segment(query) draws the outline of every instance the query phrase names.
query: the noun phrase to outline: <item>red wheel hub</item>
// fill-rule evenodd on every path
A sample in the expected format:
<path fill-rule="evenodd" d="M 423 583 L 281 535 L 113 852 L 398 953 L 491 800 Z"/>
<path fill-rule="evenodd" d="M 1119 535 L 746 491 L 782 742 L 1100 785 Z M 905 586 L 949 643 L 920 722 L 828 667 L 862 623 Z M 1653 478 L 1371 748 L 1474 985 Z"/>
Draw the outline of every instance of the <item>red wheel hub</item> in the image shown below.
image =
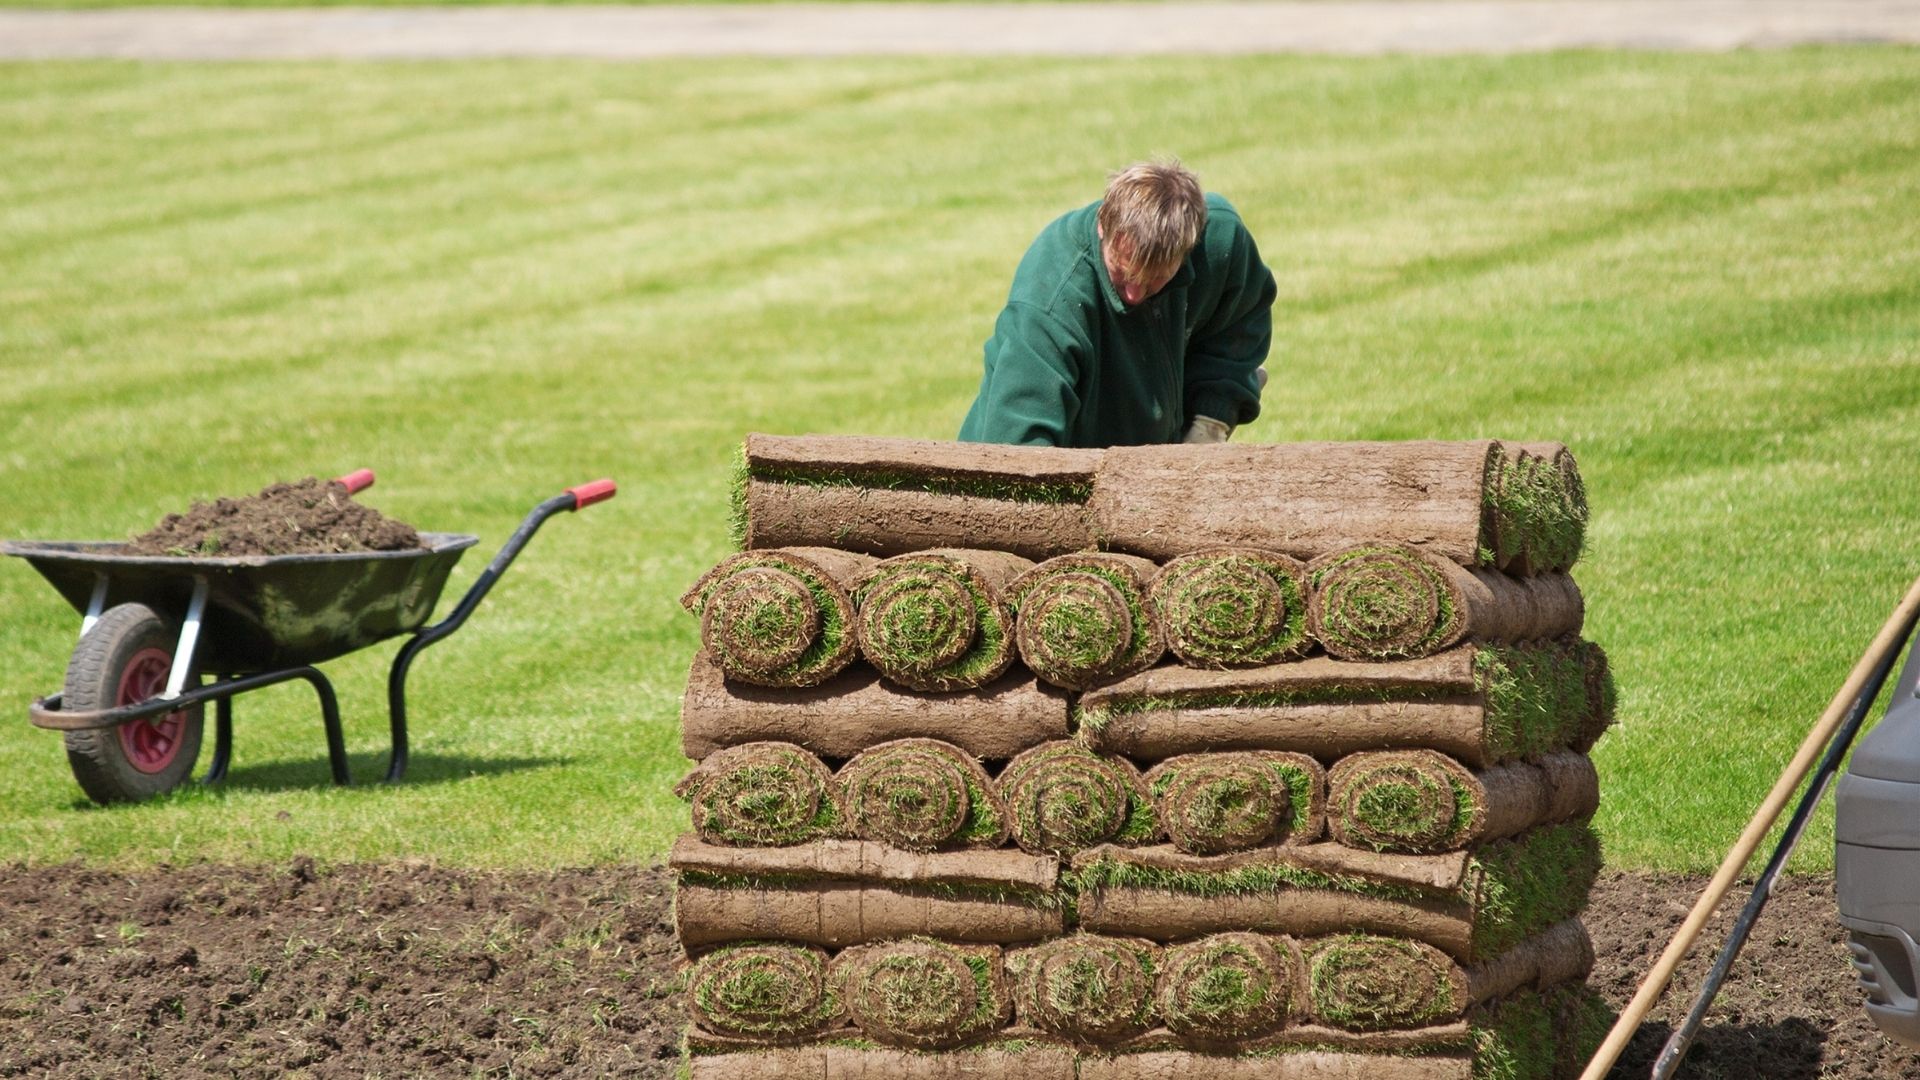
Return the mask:
<path fill-rule="evenodd" d="M 186 720 L 185 709 L 174 712 L 121 724 L 117 730 L 126 759 L 138 771 L 149 774 L 160 773 L 177 757 Z M 164 692 L 171 666 L 171 656 L 162 648 L 148 648 L 137 653 L 122 671 L 115 705 L 129 705 L 149 700 Z"/>

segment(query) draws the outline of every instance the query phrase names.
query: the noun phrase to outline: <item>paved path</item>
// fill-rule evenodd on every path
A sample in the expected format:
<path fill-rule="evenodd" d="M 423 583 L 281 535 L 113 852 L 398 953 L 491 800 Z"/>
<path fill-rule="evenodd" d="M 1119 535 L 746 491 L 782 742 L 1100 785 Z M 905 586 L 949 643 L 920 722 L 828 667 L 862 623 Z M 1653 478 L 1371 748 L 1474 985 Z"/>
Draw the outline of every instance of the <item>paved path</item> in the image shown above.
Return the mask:
<path fill-rule="evenodd" d="M 509 56 L 632 59 L 686 56 L 982 55 L 1095 55 L 1173 53 L 1498 53 L 1586 47 L 1711 50 L 1821 42 L 1920 42 L 1920 0 L 1359 0 L 1344 3 L 1193 0 L 1173 3 L 869 4 L 794 4 L 695 6 L 252 9 L 133 9 L 54 12 L 0 8 L 0 59 L 105 57 L 170 60 L 358 58 L 380 59 Z"/>

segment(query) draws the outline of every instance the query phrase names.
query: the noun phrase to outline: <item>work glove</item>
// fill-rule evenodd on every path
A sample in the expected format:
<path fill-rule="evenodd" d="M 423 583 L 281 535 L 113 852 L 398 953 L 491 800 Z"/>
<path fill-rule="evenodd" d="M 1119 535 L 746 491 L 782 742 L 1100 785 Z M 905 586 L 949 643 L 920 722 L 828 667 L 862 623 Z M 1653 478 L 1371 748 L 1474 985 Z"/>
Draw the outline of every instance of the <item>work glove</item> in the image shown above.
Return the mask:
<path fill-rule="evenodd" d="M 1182 440 L 1183 444 L 1217 444 L 1227 442 L 1233 429 L 1231 425 L 1217 419 L 1202 415 L 1196 415 Z"/>

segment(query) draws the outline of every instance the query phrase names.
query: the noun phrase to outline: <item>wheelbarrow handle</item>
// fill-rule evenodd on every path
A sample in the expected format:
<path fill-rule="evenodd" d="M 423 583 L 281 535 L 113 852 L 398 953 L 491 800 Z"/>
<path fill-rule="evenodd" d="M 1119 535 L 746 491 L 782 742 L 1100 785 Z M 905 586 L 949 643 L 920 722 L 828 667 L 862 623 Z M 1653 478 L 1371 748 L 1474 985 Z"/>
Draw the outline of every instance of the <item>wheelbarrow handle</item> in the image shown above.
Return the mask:
<path fill-rule="evenodd" d="M 567 493 L 573 496 L 574 502 L 572 509 L 577 511 L 599 502 L 612 498 L 617 492 L 617 486 L 612 479 L 603 478 L 588 483 L 575 486 L 567 489 Z"/>
<path fill-rule="evenodd" d="M 349 495 L 354 495 L 372 486 L 375 481 L 375 472 L 371 469 L 363 468 L 338 477 L 335 481 L 345 487 Z"/>
<path fill-rule="evenodd" d="M 481 573 L 451 613 L 440 622 L 420 628 L 396 655 L 389 673 L 389 707 L 393 749 L 387 779 L 391 782 L 398 781 L 406 769 L 408 749 L 406 726 L 405 682 L 412 662 L 419 652 L 457 630 L 469 617 L 545 520 L 563 511 L 575 511 L 612 497 L 617 489 L 612 479 L 601 479 L 570 488 L 543 501 L 530 512 Z"/>

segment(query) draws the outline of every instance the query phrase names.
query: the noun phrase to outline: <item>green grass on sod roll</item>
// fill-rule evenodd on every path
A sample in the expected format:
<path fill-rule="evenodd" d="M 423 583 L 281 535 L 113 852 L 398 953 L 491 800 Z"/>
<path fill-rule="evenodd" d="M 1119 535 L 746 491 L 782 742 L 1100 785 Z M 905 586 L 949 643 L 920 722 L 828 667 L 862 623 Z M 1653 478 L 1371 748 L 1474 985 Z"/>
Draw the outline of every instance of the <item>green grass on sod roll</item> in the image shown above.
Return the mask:
<path fill-rule="evenodd" d="M 779 1041 L 821 1030 L 842 1013 L 838 990 L 827 977 L 827 954 L 820 948 L 788 944 L 750 943 L 722 947 L 700 958 L 690 974 L 690 995 L 696 1022 L 718 1034 Z"/>
<path fill-rule="evenodd" d="M 1215 854 L 1255 847 L 1294 832 L 1311 813 L 1314 777 L 1299 765 L 1256 752 L 1191 755 L 1167 760 L 1146 775 L 1159 827 L 1179 849 L 1196 854 Z"/>
<path fill-rule="evenodd" d="M 837 776 L 855 832 L 863 837 L 911 850 L 932 850 L 953 844 L 996 843 L 1006 838 L 1008 828 L 996 796 L 985 787 L 985 775 L 967 767 L 962 750 L 917 739 L 913 745 L 883 745 L 855 757 Z"/>
<path fill-rule="evenodd" d="M 1149 592 L 1156 599 L 1170 647 L 1190 661 L 1204 666 L 1255 666 L 1287 659 L 1307 648 L 1307 599 L 1296 574 L 1270 571 L 1268 565 L 1242 554 L 1213 553 L 1189 555 L 1165 567 Z"/>
<path fill-rule="evenodd" d="M 925 882 L 921 883 L 871 882 L 870 887 L 905 896 L 920 896 L 939 899 L 960 899 L 1017 904 L 1039 911 L 1053 911 L 1071 907 L 1073 897 L 1063 890 L 1038 891 L 1003 885 L 974 884 L 959 882 Z M 791 874 L 753 874 L 700 871 L 679 871 L 678 878 L 685 883 L 719 889 L 740 889 L 760 891 L 819 885 L 825 878 Z"/>
<path fill-rule="evenodd" d="M 1593 511 L 1577 575 L 1619 683 L 1621 724 L 1596 747 L 1608 859 L 1624 867 L 1713 868 L 1912 577 L 1920 527 L 1907 464 L 1920 457 L 1920 147 L 1920 82 L 1911 48 L 1817 47 L 1710 54 L 1573 51 L 1514 57 L 1188 57 L 214 64 L 67 62 L 0 64 L 0 492 L 0 536 L 51 539 L 122 538 L 201 498 L 254 491 L 270 480 L 375 467 L 381 479 L 362 501 L 419 527 L 480 535 L 450 584 L 457 595 L 537 500 L 602 474 L 619 480 L 618 498 L 548 523 L 463 630 L 423 654 L 409 682 L 413 758 L 405 785 L 330 786 L 313 695 L 297 685 L 242 696 L 229 783 L 106 811 L 81 804 L 58 737 L 24 723 L 27 702 L 58 689 L 79 617 L 22 563 L 1 560 L 0 863 L 434 858 L 450 865 L 530 867 L 652 860 L 686 827 L 675 716 L 698 629 L 672 598 L 727 553 L 729 463 L 749 430 L 951 438 L 979 385 L 981 352 L 1017 261 L 1044 222 L 1097 196 L 1107 170 L 1156 152 L 1177 153 L 1243 213 L 1278 281 L 1269 408 L 1234 441 L 1457 438 L 1564 440 L 1577 455 Z M 356 779 L 384 771 L 387 644 L 330 662 Z M 1796 868 L 1831 866 L 1829 817 L 1800 845 Z"/>
<path fill-rule="evenodd" d="M 1368 544 L 1344 552 L 1311 571 L 1312 585 L 1321 595 L 1322 611 L 1318 636 L 1331 652 L 1361 660 L 1386 660 L 1427 655 L 1458 630 L 1461 613 L 1440 571 L 1410 549 Z M 1430 620 L 1420 617 L 1430 602 L 1434 610 Z"/>
<path fill-rule="evenodd" d="M 1291 889 L 1326 890 L 1415 903 L 1442 897 L 1474 900 L 1472 933 L 1476 955 L 1494 956 L 1531 935 L 1581 912 L 1601 864 L 1599 839 L 1586 823 L 1543 826 L 1514 838 L 1487 845 L 1472 855 L 1462 890 L 1439 890 L 1304 869 L 1279 863 L 1254 864 L 1223 871 L 1173 870 L 1104 857 L 1062 875 L 1075 894 L 1109 886 L 1159 889 L 1199 897 L 1271 893 Z"/>
<path fill-rule="evenodd" d="M 1573 742 L 1593 705 L 1587 701 L 1587 674 L 1578 651 L 1552 643 L 1546 645 L 1482 649 L 1475 654 L 1475 678 L 1485 694 L 1488 720 L 1495 733 L 1492 740 L 1506 758 L 1550 752 Z"/>
<path fill-rule="evenodd" d="M 866 488 L 981 497 L 1014 502 L 1054 504 L 1087 502 L 1091 495 L 1090 482 L 1018 481 L 989 477 L 930 474 L 878 469 L 839 467 L 808 468 L 790 465 L 762 464 L 756 467 L 748 461 L 744 442 L 737 448 L 729 480 L 728 532 L 735 550 L 743 548 L 747 538 L 748 486 L 751 480 L 808 487 Z"/>
<path fill-rule="evenodd" d="M 876 650 L 886 650 L 898 666 L 912 669 L 921 689 L 935 692 L 980 686 L 1006 669 L 1013 654 L 1011 609 L 999 608 L 978 581 L 933 559 L 906 566 L 895 566 L 862 586 L 854 597 L 865 632 L 874 628 L 877 604 L 906 610 L 890 610 L 880 624 L 890 631 L 880 640 L 870 633 L 861 640 L 869 662 L 887 670 L 873 655 Z M 927 659 L 950 651 L 962 621 L 949 607 L 956 602 L 969 605 L 973 630 L 963 652 L 942 664 Z"/>
<path fill-rule="evenodd" d="M 851 948 L 834 959 L 834 976 L 850 1017 L 871 1037 L 884 1044 L 920 1049 L 945 1049 L 999 1025 L 1007 999 L 1003 973 L 997 971 L 997 948 L 957 945 L 924 937 L 910 937 L 903 940 Z"/>
<path fill-rule="evenodd" d="M 1463 1004 L 1452 978 L 1457 965 L 1435 947 L 1411 940 L 1370 934 L 1345 934 L 1306 945 L 1306 991 L 1314 1018 L 1337 1027 L 1360 1031 L 1419 1027 L 1455 1015 Z"/>
<path fill-rule="evenodd" d="M 1346 838 L 1380 851 L 1435 852 L 1458 848 L 1480 809 L 1470 786 L 1439 756 L 1416 751 L 1383 753 L 1378 760 L 1368 758 L 1368 768 L 1348 777 L 1339 792 L 1329 791 L 1330 813 L 1338 813 L 1346 824 Z M 1336 801 L 1337 794 L 1349 794 L 1347 799 Z"/>
<path fill-rule="evenodd" d="M 1501 759 L 1546 752 L 1565 747 L 1577 737 L 1592 708 L 1587 699 L 1587 673 L 1578 651 L 1555 643 L 1535 645 L 1477 648 L 1474 657 L 1475 682 L 1484 695 L 1489 747 Z M 1308 688 L 1190 694 L 1160 698 L 1148 696 L 1131 697 L 1093 708 L 1075 708 L 1078 727 L 1100 731 L 1118 714 L 1167 709 L 1246 708 L 1354 702 L 1418 702 L 1454 699 L 1458 695 L 1438 694 L 1418 687 L 1312 687 Z"/>
<path fill-rule="evenodd" d="M 1615 1017 L 1597 992 L 1583 984 L 1568 984 L 1539 992 L 1521 991 L 1469 1014 L 1473 1043 L 1473 1075 L 1476 1080 L 1553 1080 L 1577 1075 L 1603 1041 Z"/>
<path fill-rule="evenodd" d="M 796 747 L 753 744 L 723 750 L 704 762 L 675 790 L 689 800 L 692 822 L 702 838 L 712 843 L 740 846 L 784 846 L 840 834 L 846 826 L 830 773 L 820 761 Z"/>
<path fill-rule="evenodd" d="M 1139 940 L 1087 934 L 1073 934 L 1007 953 L 1007 965 L 1019 1015 L 1030 1024 L 1073 1041 L 1093 1043 L 1115 1041 L 1146 1031 L 1155 1023 L 1154 992 L 1159 948 Z"/>
<path fill-rule="evenodd" d="M 742 461 L 750 479 L 803 486 L 828 487 L 852 487 L 971 496 L 1005 501 L 1054 504 L 1086 502 L 1092 495 L 1092 483 L 1036 480 L 1016 480 L 983 476 L 966 476 L 854 467 L 829 467 L 811 468 L 787 465 L 748 466 Z"/>
<path fill-rule="evenodd" d="M 1582 497 L 1579 477 L 1566 475 L 1554 461 L 1528 456 L 1518 459 L 1504 459 L 1497 465 L 1497 476 L 1486 490 L 1486 506 L 1495 521 L 1499 551 L 1482 550 L 1482 563 L 1513 554 L 1524 554 L 1534 569 L 1568 570 L 1579 559 L 1590 512 Z"/>
<path fill-rule="evenodd" d="M 799 581 L 811 598 L 819 619 L 818 630 L 799 657 L 761 675 L 769 683 L 788 682 L 798 685 L 819 682 L 832 673 L 821 674 L 844 648 L 849 648 L 848 637 L 854 630 L 846 621 L 829 582 L 818 573 L 793 561 L 774 555 L 762 557 L 744 554 L 735 568 L 764 567 L 779 571 Z M 746 637 L 774 653 L 785 651 L 798 622 L 773 604 L 757 603 L 744 613 Z M 724 579 L 714 582 L 696 603 L 700 612 L 708 602 L 726 602 Z"/>
<path fill-rule="evenodd" d="M 1075 743 L 1062 741 L 1034 748 L 1013 759 L 996 780 L 1012 818 L 1010 823 L 1015 842 L 1024 850 L 1065 855 L 1106 842 L 1135 843 L 1151 839 L 1157 831 L 1151 799 L 1136 769 L 1123 758 L 1096 754 Z"/>
<path fill-rule="evenodd" d="M 1283 938 L 1251 933 L 1223 933 L 1172 946 L 1162 956 L 1155 1001 L 1160 1018 L 1170 1029 L 1192 1041 L 1226 1046 L 1270 1032 L 1285 1023 L 1291 1005 L 1295 944 Z"/>
<path fill-rule="evenodd" d="M 1022 654 L 1043 676 L 1065 684 L 1076 684 L 1134 666 L 1154 645 L 1154 625 L 1146 601 L 1146 592 L 1129 574 L 1111 566 L 1087 563 L 1058 568 L 1021 587 L 1018 595 L 1009 598 L 1017 612 L 1026 611 L 1028 633 L 1036 642 L 1039 652 Z M 1126 612 L 1129 630 L 1123 647 L 1118 637 L 1118 611 L 1105 618 L 1080 596 L 1060 598 L 1061 588 L 1079 590 L 1073 579 L 1084 574 L 1110 587 Z"/>

